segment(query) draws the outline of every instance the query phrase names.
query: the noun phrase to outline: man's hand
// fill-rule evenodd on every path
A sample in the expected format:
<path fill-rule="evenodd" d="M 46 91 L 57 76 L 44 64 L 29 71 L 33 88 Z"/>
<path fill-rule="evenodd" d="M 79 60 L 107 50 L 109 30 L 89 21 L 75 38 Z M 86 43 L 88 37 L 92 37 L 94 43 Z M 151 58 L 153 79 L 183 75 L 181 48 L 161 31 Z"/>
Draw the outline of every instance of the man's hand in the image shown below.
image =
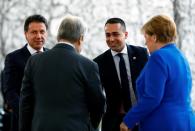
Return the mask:
<path fill-rule="evenodd" d="M 120 131 L 130 131 L 132 130 L 128 128 L 125 123 L 122 122 L 120 125 Z"/>

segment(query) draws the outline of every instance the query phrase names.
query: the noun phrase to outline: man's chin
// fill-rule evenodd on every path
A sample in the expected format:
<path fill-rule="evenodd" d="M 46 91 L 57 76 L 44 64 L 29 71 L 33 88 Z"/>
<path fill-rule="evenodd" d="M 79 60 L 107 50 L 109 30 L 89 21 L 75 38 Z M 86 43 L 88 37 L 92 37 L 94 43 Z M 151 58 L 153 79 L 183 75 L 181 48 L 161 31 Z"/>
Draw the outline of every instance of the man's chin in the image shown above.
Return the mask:
<path fill-rule="evenodd" d="M 36 46 L 37 47 L 41 47 L 45 44 L 42 42 L 41 43 L 37 43 Z"/>
<path fill-rule="evenodd" d="M 36 48 L 35 46 L 36 50 L 40 50 L 43 46 L 43 44 L 39 44 L 41 45 L 37 45 Z"/>
<path fill-rule="evenodd" d="M 118 49 L 115 47 L 111 47 L 112 50 L 116 51 Z"/>

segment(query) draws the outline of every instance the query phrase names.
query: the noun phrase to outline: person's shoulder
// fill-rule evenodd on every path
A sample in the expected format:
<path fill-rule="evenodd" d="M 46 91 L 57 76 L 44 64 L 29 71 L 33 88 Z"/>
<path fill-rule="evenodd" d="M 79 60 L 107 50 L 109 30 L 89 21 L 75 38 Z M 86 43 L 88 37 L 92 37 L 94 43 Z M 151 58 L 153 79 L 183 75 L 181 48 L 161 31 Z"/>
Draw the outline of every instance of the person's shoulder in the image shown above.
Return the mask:
<path fill-rule="evenodd" d="M 49 51 L 50 49 L 46 47 L 43 47 L 44 51 L 45 53 L 45 51 Z"/>
<path fill-rule="evenodd" d="M 112 54 L 111 53 L 110 49 L 107 50 L 93 59 L 95 62 L 100 61 L 106 59 L 107 59 L 108 56 Z"/>
<path fill-rule="evenodd" d="M 145 47 L 133 45 L 127 45 L 127 47 L 132 49 L 133 50 L 145 50 L 143 51 L 147 50 Z"/>
<path fill-rule="evenodd" d="M 7 54 L 6 57 L 14 57 L 20 55 L 23 51 L 24 49 L 25 51 L 25 47 L 27 49 L 25 46 L 24 47 L 17 49 Z"/>
<path fill-rule="evenodd" d="M 127 47 L 128 51 L 133 53 L 134 55 L 134 53 L 137 54 L 148 56 L 148 53 L 147 48 L 141 46 L 131 45 L 127 45 Z"/>
<path fill-rule="evenodd" d="M 80 61 L 91 62 L 93 61 L 88 58 L 82 55 L 78 54 L 78 58 Z"/>
<path fill-rule="evenodd" d="M 170 56 L 171 53 L 168 51 L 163 49 L 160 49 L 153 51 L 150 56 L 150 59 L 163 59 L 168 60 Z"/>
<path fill-rule="evenodd" d="M 87 67 L 92 66 L 96 65 L 96 63 L 92 60 L 82 55 L 78 55 L 77 60 L 79 63 L 80 64 L 84 65 L 85 66 L 89 66 Z"/>

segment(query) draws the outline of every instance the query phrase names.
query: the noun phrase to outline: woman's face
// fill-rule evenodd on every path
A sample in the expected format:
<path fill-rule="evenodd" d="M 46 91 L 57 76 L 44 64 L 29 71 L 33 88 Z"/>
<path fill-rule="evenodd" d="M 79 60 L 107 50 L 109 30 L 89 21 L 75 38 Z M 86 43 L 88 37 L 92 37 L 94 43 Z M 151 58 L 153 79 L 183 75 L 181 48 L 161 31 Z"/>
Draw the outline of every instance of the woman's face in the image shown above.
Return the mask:
<path fill-rule="evenodd" d="M 144 32 L 145 41 L 148 49 L 150 53 L 156 50 L 157 49 L 156 46 L 157 45 L 156 42 L 156 37 L 157 36 L 153 35 L 152 36 L 145 33 Z"/>

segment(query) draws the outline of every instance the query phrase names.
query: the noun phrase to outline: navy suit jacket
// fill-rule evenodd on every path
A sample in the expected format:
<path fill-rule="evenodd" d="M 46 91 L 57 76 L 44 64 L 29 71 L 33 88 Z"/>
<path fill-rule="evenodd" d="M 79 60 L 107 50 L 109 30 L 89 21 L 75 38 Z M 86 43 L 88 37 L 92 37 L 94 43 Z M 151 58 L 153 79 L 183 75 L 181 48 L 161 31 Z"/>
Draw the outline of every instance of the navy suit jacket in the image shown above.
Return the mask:
<path fill-rule="evenodd" d="M 48 51 L 31 57 L 28 62 L 24 74 L 24 78 L 22 84 L 21 94 L 20 101 L 20 114 L 19 118 L 20 130 L 18 131 L 87 131 L 96 129 L 98 126 L 104 111 L 105 98 L 102 91 L 99 75 L 98 67 L 96 63 L 78 54 L 72 46 L 62 43 L 64 44 L 57 44 L 55 47 Z"/>
<path fill-rule="evenodd" d="M 103 87 L 105 89 L 107 105 L 107 109 L 105 114 L 103 118 L 102 124 L 104 125 L 106 122 L 108 128 L 109 126 L 111 130 L 113 125 L 116 123 L 113 123 L 118 115 L 121 106 L 120 91 L 121 90 L 120 83 L 117 73 L 113 57 L 111 53 L 111 51 L 110 49 L 105 52 L 94 59 L 94 61 L 98 64 L 100 72 L 100 76 Z M 128 55 L 130 64 L 131 76 L 132 84 L 134 91 L 136 90 L 135 85 L 136 78 L 137 78 L 145 64 L 148 58 L 148 54 L 146 49 L 145 48 L 131 45 L 127 45 Z"/>
<path fill-rule="evenodd" d="M 19 99 L 21 86 L 25 66 L 28 59 L 31 55 L 27 48 L 27 43 L 25 46 L 8 54 L 5 59 L 5 65 L 3 77 L 4 79 L 4 84 L 3 91 L 5 95 L 5 101 L 11 108 L 14 111 L 18 112 L 19 103 Z M 44 48 L 44 51 L 49 49 Z"/>

